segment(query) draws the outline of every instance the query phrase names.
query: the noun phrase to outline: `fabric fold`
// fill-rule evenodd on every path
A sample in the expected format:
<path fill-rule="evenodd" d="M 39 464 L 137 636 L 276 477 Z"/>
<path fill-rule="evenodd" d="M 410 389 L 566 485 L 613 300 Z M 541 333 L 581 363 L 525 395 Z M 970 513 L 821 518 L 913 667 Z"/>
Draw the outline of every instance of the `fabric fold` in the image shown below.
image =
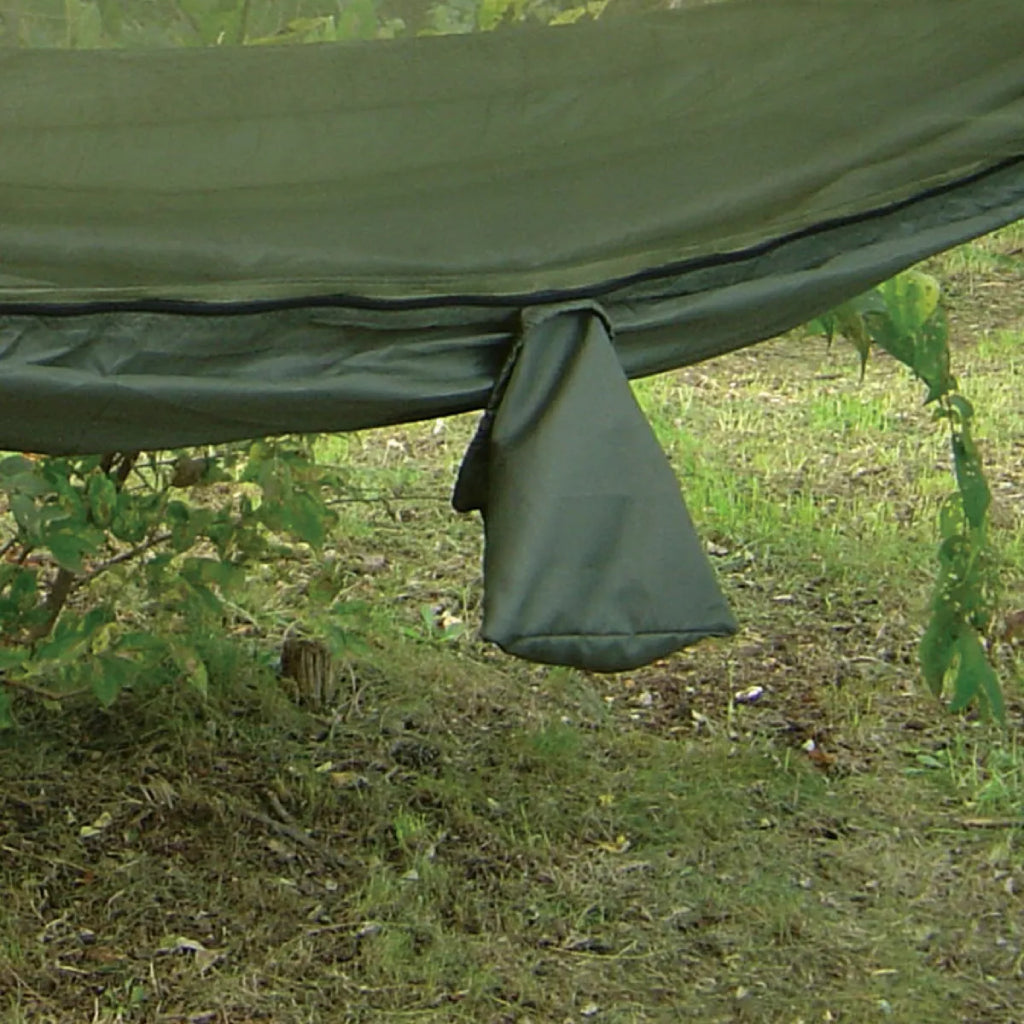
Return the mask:
<path fill-rule="evenodd" d="M 526 310 L 517 339 L 461 469 L 453 501 L 459 511 L 481 510 L 485 527 L 483 636 L 509 653 L 536 661 L 606 672 L 632 669 L 705 637 L 735 633 L 736 625 L 687 511 L 673 471 L 633 395 L 614 349 L 610 324 L 598 305 L 585 302 Z"/>

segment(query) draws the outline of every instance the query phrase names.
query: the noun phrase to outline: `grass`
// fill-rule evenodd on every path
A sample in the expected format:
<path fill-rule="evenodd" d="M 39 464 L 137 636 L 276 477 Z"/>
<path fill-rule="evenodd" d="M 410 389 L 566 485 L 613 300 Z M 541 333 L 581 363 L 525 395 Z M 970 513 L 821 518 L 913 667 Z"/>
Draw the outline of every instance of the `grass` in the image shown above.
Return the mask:
<path fill-rule="evenodd" d="M 714 362 L 637 383 L 637 393 L 672 461 L 743 629 L 735 640 L 709 642 L 634 673 L 603 677 L 512 662 L 473 639 L 480 603 L 480 525 L 448 510 L 448 488 L 474 424 L 471 417 L 325 440 L 322 456 L 351 467 L 352 490 L 339 498 L 344 524 L 321 559 L 268 569 L 253 578 L 236 628 L 201 639 L 212 679 L 205 702 L 185 686 L 140 686 L 110 709 L 21 707 L 21 729 L 0 736 L 0 1019 L 12 1022 L 481 1022 L 485 1024 L 595 1022 L 1021 1022 L 1024 1002 L 1024 757 L 1015 648 L 1001 648 L 1012 729 L 945 715 L 921 690 L 914 661 L 932 575 L 937 504 L 950 488 L 948 457 L 913 384 L 890 360 L 875 359 L 861 384 L 854 354 L 796 334 Z M 1007 611 L 1024 606 L 1020 386 L 1022 228 L 1015 228 L 933 262 L 949 293 L 959 377 L 976 406 L 993 486 Z M 304 595 L 318 588 L 345 595 L 354 643 L 334 709 L 320 716 L 293 706 L 273 674 L 276 646 L 291 621 L 316 622 Z M 735 699 L 751 685 L 764 688 L 754 704 Z"/>

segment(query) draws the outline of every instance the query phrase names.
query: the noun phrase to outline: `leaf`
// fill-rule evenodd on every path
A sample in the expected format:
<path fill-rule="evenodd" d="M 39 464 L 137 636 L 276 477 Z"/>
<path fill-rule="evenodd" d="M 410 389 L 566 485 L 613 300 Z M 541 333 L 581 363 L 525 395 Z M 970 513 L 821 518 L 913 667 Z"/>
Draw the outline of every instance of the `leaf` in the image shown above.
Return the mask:
<path fill-rule="evenodd" d="M 0 461 L 0 488 L 9 493 L 21 492 L 35 498 L 54 493 L 50 482 L 46 479 L 38 462 L 21 456 L 11 456 Z"/>
<path fill-rule="evenodd" d="M 188 614 L 200 620 L 219 619 L 224 613 L 223 603 L 220 597 L 206 585 L 195 581 L 195 583 L 182 579 L 183 603 Z"/>
<path fill-rule="evenodd" d="M 181 670 L 190 686 L 203 696 L 207 696 L 209 680 L 207 667 L 198 652 L 192 647 L 180 642 L 176 642 L 169 645 L 169 652 L 175 665 Z"/>
<path fill-rule="evenodd" d="M 943 606 L 935 610 L 919 645 L 919 662 L 927 685 L 935 697 L 942 696 L 946 676 L 952 664 L 955 655 L 959 629 L 959 624 L 951 608 Z"/>
<path fill-rule="evenodd" d="M 22 667 L 27 660 L 31 657 L 31 652 L 25 648 L 1 646 L 0 649 L 0 671 L 7 672 Z"/>
<path fill-rule="evenodd" d="M 101 16 L 103 29 L 108 38 L 116 40 L 120 38 L 123 19 L 121 2 L 117 0 L 98 0 L 98 6 Z"/>
<path fill-rule="evenodd" d="M 573 24 L 590 14 L 586 6 L 577 6 L 564 9 L 549 20 L 548 24 L 553 26 L 558 25 Z"/>
<path fill-rule="evenodd" d="M 137 667 L 128 659 L 112 654 L 105 654 L 93 662 L 90 682 L 92 691 L 104 708 L 112 705 L 120 693 L 131 681 Z"/>
<path fill-rule="evenodd" d="M 31 543 L 37 543 L 41 524 L 40 511 L 34 499 L 23 493 L 15 493 L 10 496 L 9 503 L 10 510 L 14 516 L 16 522 Z"/>
<path fill-rule="evenodd" d="M 966 426 L 953 434 L 952 445 L 955 473 L 963 504 L 963 512 L 968 524 L 974 529 L 980 531 L 984 530 L 987 512 L 991 504 L 992 497 L 983 469 L 979 453 Z"/>
<path fill-rule="evenodd" d="M 951 394 L 948 398 L 948 402 L 955 412 L 959 419 L 961 424 L 966 428 L 974 416 L 974 408 L 972 403 L 965 397 L 959 394 Z"/>
<path fill-rule="evenodd" d="M 91 824 L 82 826 L 79 830 L 79 835 L 83 838 L 91 838 L 99 835 L 113 824 L 113 816 L 107 811 L 103 811 Z"/>
<path fill-rule="evenodd" d="M 979 668 L 981 690 L 987 703 L 989 711 L 994 719 L 1001 725 L 1006 725 L 1005 705 L 1002 690 L 996 673 L 990 662 L 986 659 L 983 666 Z"/>
<path fill-rule="evenodd" d="M 998 722 L 1005 723 L 1005 708 L 998 680 L 976 632 L 968 627 L 959 636 L 956 644 L 959 661 L 950 708 L 954 712 L 962 712 L 977 698 Z"/>
<path fill-rule="evenodd" d="M 61 567 L 77 574 L 84 573 L 84 565 L 82 557 L 86 549 L 81 537 L 73 533 L 64 531 L 52 531 L 45 536 L 45 544 L 50 550 L 54 558 Z"/>
<path fill-rule="evenodd" d="M 937 310 L 941 291 L 938 281 L 934 277 L 915 270 L 909 270 L 900 274 L 881 285 L 879 290 L 885 302 L 889 316 L 899 332 L 904 335 L 914 334 L 921 329 Z"/>
<path fill-rule="evenodd" d="M 16 566 L 14 575 L 5 585 L 5 594 L 0 600 L 0 634 L 11 636 L 30 624 L 28 620 L 33 619 L 40 609 L 37 599 L 37 570 Z"/>
<path fill-rule="evenodd" d="M 925 404 L 929 404 L 955 388 L 956 382 L 950 372 L 950 354 L 948 342 L 948 326 L 944 315 L 940 310 L 937 315 L 917 329 L 915 333 L 914 361 L 913 370 L 927 385 Z"/>
<path fill-rule="evenodd" d="M 133 544 L 141 542 L 145 538 L 150 526 L 151 519 L 147 514 L 147 503 L 122 490 L 117 496 L 116 505 L 109 528 L 112 534 L 120 540 Z"/>
<path fill-rule="evenodd" d="M 338 40 L 363 39 L 372 39 L 376 37 L 378 28 L 376 8 L 373 0 L 349 0 L 341 9 L 335 20 L 334 38 Z"/>
<path fill-rule="evenodd" d="M 834 311 L 835 325 L 842 336 L 852 343 L 860 358 L 860 375 L 863 380 L 870 351 L 872 340 L 868 332 L 864 316 L 856 307 L 854 303 L 850 302 L 842 305 Z"/>
<path fill-rule="evenodd" d="M 115 483 L 106 473 L 97 472 L 90 476 L 87 486 L 87 493 L 90 514 L 94 523 L 98 526 L 104 528 L 109 527 L 112 523 L 117 506 L 118 491 Z"/>
<path fill-rule="evenodd" d="M 168 648 L 167 641 L 151 633 L 139 632 L 127 632 L 120 636 L 117 643 L 117 649 L 119 653 L 130 652 L 149 653 L 156 652 L 165 653 Z"/>
<path fill-rule="evenodd" d="M 86 0 L 64 0 L 67 31 L 66 41 L 69 48 L 94 49 L 101 43 L 103 30 L 103 24 L 99 6 Z"/>
<path fill-rule="evenodd" d="M 950 494 L 940 503 L 939 514 L 940 535 L 944 539 L 944 543 L 940 548 L 940 559 L 947 548 L 947 543 L 961 537 L 965 520 L 965 515 L 963 503 L 961 496 L 957 494 Z"/>
<path fill-rule="evenodd" d="M 0 460 L 0 484 L 6 488 L 11 478 L 23 473 L 35 473 L 36 467 L 36 461 L 23 455 L 10 455 Z"/>
<path fill-rule="evenodd" d="M 112 621 L 113 613 L 104 605 L 89 610 L 85 615 L 80 617 L 66 610 L 57 621 L 50 639 L 37 648 L 34 660 L 45 661 L 68 662 L 86 648 L 104 626 Z"/>
<path fill-rule="evenodd" d="M 819 316 L 811 320 L 805 325 L 808 332 L 815 335 L 823 335 L 826 339 L 827 345 L 831 346 L 837 332 L 836 327 L 836 319 L 833 313 L 830 311 Z"/>
<path fill-rule="evenodd" d="M 885 315 L 874 315 L 867 320 L 869 332 L 874 342 L 890 355 L 909 368 L 913 369 L 915 358 L 913 337 L 901 333 Z"/>
<path fill-rule="evenodd" d="M 491 31 L 497 27 L 514 5 L 514 0 L 480 0 L 477 12 L 477 20 L 478 28 L 482 31 Z"/>
<path fill-rule="evenodd" d="M 184 578 L 194 585 L 217 585 L 224 593 L 228 593 L 244 584 L 245 574 L 242 568 L 229 562 L 207 558 L 189 558 L 182 563 L 181 572 Z"/>

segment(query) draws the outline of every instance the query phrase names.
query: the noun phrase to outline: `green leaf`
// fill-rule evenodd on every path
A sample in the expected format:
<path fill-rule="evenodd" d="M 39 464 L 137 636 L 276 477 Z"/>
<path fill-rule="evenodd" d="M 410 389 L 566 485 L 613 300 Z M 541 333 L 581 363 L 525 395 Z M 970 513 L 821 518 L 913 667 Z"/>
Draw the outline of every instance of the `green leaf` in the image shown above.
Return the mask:
<path fill-rule="evenodd" d="M 182 574 L 192 585 L 217 585 L 224 593 L 228 593 L 244 584 L 245 574 L 242 568 L 229 562 L 206 558 L 192 558 L 184 560 L 181 570 Z"/>
<path fill-rule="evenodd" d="M 834 311 L 836 327 L 842 336 L 852 343 L 859 356 L 861 380 L 864 376 L 872 342 L 863 314 L 857 310 L 853 303 L 845 303 Z"/>
<path fill-rule="evenodd" d="M 155 652 L 164 653 L 169 648 L 166 640 L 151 633 L 136 631 L 123 633 L 117 640 L 117 651 L 122 654 L 129 652 L 151 653 Z"/>
<path fill-rule="evenodd" d="M 40 465 L 37 461 L 20 456 L 11 456 L 0 461 L 0 489 L 12 493 L 19 492 L 37 498 L 53 493 L 53 487 L 46 478 Z"/>
<path fill-rule="evenodd" d="M 160 589 L 166 586 L 166 576 L 176 556 L 172 553 L 163 552 L 146 560 L 143 569 L 147 583 L 152 587 Z"/>
<path fill-rule="evenodd" d="M 972 403 L 962 395 L 958 394 L 951 394 L 948 399 L 949 404 L 955 411 L 962 425 L 966 428 L 974 416 L 974 408 Z"/>
<path fill-rule="evenodd" d="M 14 574 L 5 588 L 6 592 L 0 600 L 0 633 L 10 636 L 29 625 L 29 621 L 38 610 L 37 593 L 37 570 L 16 566 Z"/>
<path fill-rule="evenodd" d="M 962 534 L 965 520 L 965 516 L 962 498 L 957 494 L 952 494 L 944 498 L 939 509 L 939 517 L 940 535 L 944 539 L 944 543 L 940 550 L 940 559 L 947 548 L 947 542 L 960 538 Z"/>
<path fill-rule="evenodd" d="M 74 534 L 54 531 L 47 536 L 46 543 L 54 558 L 61 567 L 77 574 L 84 573 L 84 565 L 82 559 L 84 551 L 80 538 Z"/>
<path fill-rule="evenodd" d="M 69 48 L 95 49 L 102 39 L 103 24 L 99 6 L 86 0 L 64 0 L 67 32 L 66 43 Z"/>
<path fill-rule="evenodd" d="M 285 503 L 278 507 L 276 517 L 278 529 L 282 529 L 304 541 L 315 549 L 321 549 L 325 536 L 326 524 L 330 517 L 330 513 L 322 503 L 317 501 L 307 494 L 296 493 Z"/>
<path fill-rule="evenodd" d="M 58 498 L 57 506 L 61 509 L 68 518 L 83 522 L 87 519 L 88 511 L 84 493 L 75 485 L 70 476 L 72 469 L 65 460 L 51 460 L 46 469 L 47 476 Z"/>
<path fill-rule="evenodd" d="M 109 653 L 96 658 L 93 662 L 90 681 L 92 692 L 104 707 L 110 707 L 121 692 L 131 681 L 137 668 L 130 660 Z"/>
<path fill-rule="evenodd" d="M 959 660 L 950 710 L 954 712 L 964 711 L 975 699 L 980 700 L 987 710 L 1001 723 L 1005 722 L 1005 708 L 998 680 L 977 634 L 973 629 L 966 629 L 958 637 L 956 647 Z"/>
<path fill-rule="evenodd" d="M 943 607 L 935 610 L 919 646 L 919 662 L 927 685 L 934 696 L 941 697 L 946 677 L 955 656 L 959 630 L 959 624 L 951 608 Z"/>
<path fill-rule="evenodd" d="M 189 685 L 205 697 L 208 692 L 209 681 L 207 668 L 203 660 L 194 647 L 176 641 L 169 646 L 169 652 L 174 663 L 184 675 Z"/>
<path fill-rule="evenodd" d="M 113 521 L 117 506 L 118 493 L 115 483 L 106 473 L 96 472 L 89 477 L 87 491 L 90 513 L 93 521 L 97 526 L 105 528 L 110 526 Z"/>
<path fill-rule="evenodd" d="M 224 611 L 223 603 L 219 597 L 205 585 L 200 583 L 193 583 L 183 579 L 182 583 L 183 593 L 183 603 L 187 613 L 200 620 L 212 618 L 216 619 L 221 617 Z"/>
<path fill-rule="evenodd" d="M 124 490 L 117 494 L 115 510 L 109 528 L 115 537 L 127 543 L 134 544 L 141 542 L 147 535 L 154 518 L 145 501 L 136 498 Z"/>
<path fill-rule="evenodd" d="M 914 337 L 904 333 L 892 320 L 886 312 L 875 312 L 865 316 L 865 321 L 872 340 L 891 356 L 912 370 L 915 362 Z"/>
<path fill-rule="evenodd" d="M 34 499 L 21 492 L 10 495 L 9 506 L 17 524 L 30 543 L 34 544 L 38 543 L 41 524 L 40 510 Z"/>
<path fill-rule="evenodd" d="M 815 335 L 823 335 L 826 339 L 827 343 L 830 347 L 837 333 L 836 317 L 831 311 L 811 320 L 805 325 L 808 332 Z"/>
<path fill-rule="evenodd" d="M 16 647 L 0 646 L 0 671 L 8 672 L 14 669 L 21 668 L 24 664 L 31 656 L 31 652 L 24 648 Z"/>
<path fill-rule="evenodd" d="M 0 485 L 6 488 L 10 479 L 24 473 L 36 473 L 36 462 L 22 455 L 9 455 L 0 460 Z"/>
<path fill-rule="evenodd" d="M 374 0 L 348 0 L 335 19 L 335 38 L 339 40 L 362 39 L 372 39 L 376 37 L 378 29 L 377 13 Z"/>
<path fill-rule="evenodd" d="M 501 22 L 506 15 L 514 6 L 514 0 L 480 0 L 477 12 L 477 26 L 482 31 L 489 31 L 495 29 Z"/>
<path fill-rule="evenodd" d="M 122 4 L 117 0 L 97 0 L 104 31 L 108 38 L 115 40 L 120 39 L 123 19 Z"/>
<path fill-rule="evenodd" d="M 889 316 L 899 333 L 905 336 L 918 332 L 937 310 L 941 289 L 935 278 L 916 270 L 909 270 L 900 274 L 881 285 L 879 290 L 885 302 Z"/>
<path fill-rule="evenodd" d="M 175 551 L 182 552 L 189 549 L 194 543 L 200 532 L 200 525 L 197 518 L 193 516 L 193 509 L 183 501 L 173 500 L 167 503 L 164 513 L 172 534 L 170 542 Z"/>
<path fill-rule="evenodd" d="M 925 383 L 927 388 L 925 404 L 932 402 L 955 388 L 956 382 L 950 372 L 950 353 L 948 343 L 948 328 L 945 317 L 940 310 L 934 317 L 919 327 L 915 333 L 914 361 L 913 370 Z"/>
<path fill-rule="evenodd" d="M 75 521 L 65 517 L 43 527 L 40 536 L 40 542 L 49 549 L 60 566 L 76 573 L 84 572 L 83 555 L 94 554 L 106 540 L 102 531 L 85 521 Z"/>
<path fill-rule="evenodd" d="M 57 622 L 49 640 L 37 648 L 34 661 L 46 661 L 67 662 L 84 651 L 102 628 L 113 620 L 113 613 L 104 605 L 89 610 L 85 615 L 80 617 L 66 610 Z"/>
<path fill-rule="evenodd" d="M 975 530 L 984 531 L 987 512 L 991 504 L 991 492 L 984 474 L 979 453 L 965 425 L 953 435 L 952 444 L 955 472 L 963 504 L 963 512 L 968 524 Z"/>

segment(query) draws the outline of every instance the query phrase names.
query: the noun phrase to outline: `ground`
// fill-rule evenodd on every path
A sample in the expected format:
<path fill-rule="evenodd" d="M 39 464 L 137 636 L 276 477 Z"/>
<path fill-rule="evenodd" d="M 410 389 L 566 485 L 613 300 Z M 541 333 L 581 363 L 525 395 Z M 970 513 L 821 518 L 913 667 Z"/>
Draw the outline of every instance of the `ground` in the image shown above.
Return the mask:
<path fill-rule="evenodd" d="M 852 352 L 801 333 L 637 385 L 743 628 L 736 639 L 707 642 L 635 673 L 599 676 L 521 665 L 478 643 L 480 524 L 448 510 L 448 491 L 472 417 L 333 440 L 324 454 L 354 467 L 342 528 L 322 556 L 253 575 L 251 599 L 208 649 L 212 692 L 204 700 L 186 687 L 138 685 L 112 707 L 18 705 L 19 729 L 0 735 L 0 1018 L 12 1022 L 516 1022 L 970 1022 L 1024 1022 L 1024 760 L 1018 739 L 1024 717 L 1013 628 L 995 651 L 1008 697 L 1009 728 L 947 713 L 922 687 L 915 662 L 931 581 L 937 502 L 951 487 L 943 441 L 904 371 L 875 357 L 861 384 Z M 1020 528 L 1024 510 L 1022 379 L 1024 232 L 1019 226 L 931 263 L 946 288 L 962 389 L 976 403 L 992 487 L 1007 620 L 1024 605 Z M 274 656 L 307 587 L 327 582 L 351 596 L 353 643 L 331 706 L 310 711 L 296 705 L 273 671 Z"/>

